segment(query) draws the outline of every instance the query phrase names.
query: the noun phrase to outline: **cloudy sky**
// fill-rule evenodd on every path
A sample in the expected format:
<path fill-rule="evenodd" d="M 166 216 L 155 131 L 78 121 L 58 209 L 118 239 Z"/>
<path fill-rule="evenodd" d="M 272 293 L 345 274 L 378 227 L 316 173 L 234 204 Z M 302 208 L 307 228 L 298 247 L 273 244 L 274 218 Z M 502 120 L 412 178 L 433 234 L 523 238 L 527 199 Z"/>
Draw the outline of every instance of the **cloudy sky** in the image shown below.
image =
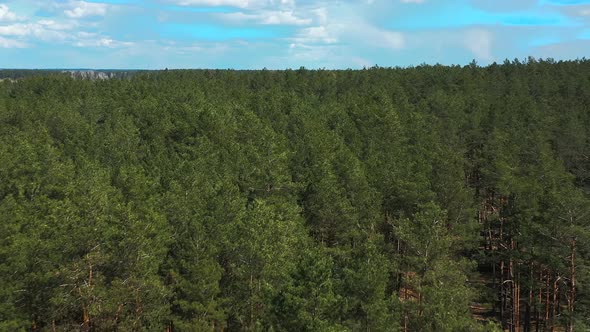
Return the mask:
<path fill-rule="evenodd" d="M 483 64 L 530 56 L 559 59 L 575 59 L 590 55 L 590 0 L 275 0 L 0 0 L 0 68 L 139 68 L 148 69 L 175 68 L 300 68 L 361 68 L 365 66 L 409 66 L 423 63 L 466 64 L 474 59 Z"/>

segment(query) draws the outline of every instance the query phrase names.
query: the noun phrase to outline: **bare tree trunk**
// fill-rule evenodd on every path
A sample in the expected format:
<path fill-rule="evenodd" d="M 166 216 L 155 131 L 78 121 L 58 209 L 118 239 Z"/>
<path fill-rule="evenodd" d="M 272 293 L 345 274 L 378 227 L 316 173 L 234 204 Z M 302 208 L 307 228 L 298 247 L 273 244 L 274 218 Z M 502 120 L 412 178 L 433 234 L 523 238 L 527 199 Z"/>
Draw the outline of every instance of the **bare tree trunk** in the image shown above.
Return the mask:
<path fill-rule="evenodd" d="M 90 319 L 88 306 L 87 304 L 83 304 L 83 317 L 82 330 L 85 331 L 90 331 Z M 93 267 L 91 263 L 89 263 L 88 282 L 86 287 L 89 289 L 92 287 L 93 271 Z M 82 294 L 82 292 L 81 288 L 78 288 L 79 293 L 81 297 L 83 303 L 85 302 L 84 297 Z"/>
<path fill-rule="evenodd" d="M 547 329 L 547 325 L 549 324 L 550 312 L 550 303 L 549 299 L 550 293 L 550 277 L 549 272 L 546 276 L 546 285 L 545 304 L 545 314 L 544 327 L 544 331 L 548 330 Z"/>
<path fill-rule="evenodd" d="M 515 307 L 514 312 L 516 315 L 514 331 L 520 331 L 520 283 L 518 280 L 518 276 L 517 279 L 516 284 L 515 283 L 514 287 L 516 290 L 516 295 L 514 300 L 516 303 Z"/>
<path fill-rule="evenodd" d="M 570 294 L 568 302 L 569 312 L 570 317 L 568 329 L 569 332 L 574 332 L 574 314 L 576 295 L 576 289 L 575 266 L 575 260 L 576 242 L 576 238 L 574 237 L 571 244 L 571 278 L 570 283 L 571 287 L 570 290 Z"/>
<path fill-rule="evenodd" d="M 506 302 L 504 277 L 504 261 L 502 260 L 500 264 L 500 314 L 501 322 L 503 326 L 506 324 L 505 310 L 506 306 Z"/>
<path fill-rule="evenodd" d="M 552 306 L 551 327 L 551 332 L 555 332 L 555 321 L 557 310 L 558 304 L 558 300 L 559 282 L 561 278 L 558 274 L 553 284 L 553 301 Z"/>
<path fill-rule="evenodd" d="M 529 262 L 529 272 L 528 299 L 525 305 L 525 309 L 524 332 L 530 332 L 532 328 L 532 317 L 533 311 L 532 306 L 533 308 L 535 298 L 534 297 L 534 289 L 533 291 L 534 285 L 534 264 Z"/>
<path fill-rule="evenodd" d="M 513 325 L 514 332 L 519 331 L 520 325 L 520 288 L 518 272 L 518 263 L 511 258 L 510 262 L 511 268 L 511 272 L 512 288 L 512 297 Z M 515 252 L 516 248 L 516 242 L 513 238 L 511 240 L 510 246 L 512 251 L 511 255 Z"/>
<path fill-rule="evenodd" d="M 542 267 L 540 267 L 539 276 L 538 300 L 535 307 L 536 325 L 536 332 L 540 332 L 541 315 L 540 308 L 542 308 L 543 299 L 542 295 L 543 275 L 543 271 Z"/>
<path fill-rule="evenodd" d="M 408 316 L 409 315 L 405 314 L 404 319 L 404 332 L 408 332 Z"/>
<path fill-rule="evenodd" d="M 516 289 L 514 279 L 513 263 L 512 258 L 510 258 L 509 263 L 509 276 L 511 281 L 513 282 L 509 283 L 511 288 L 510 291 L 511 300 L 510 303 L 511 308 L 510 312 L 510 327 L 511 325 L 510 331 L 513 332 L 515 331 L 515 326 L 516 312 L 515 314 Z"/>

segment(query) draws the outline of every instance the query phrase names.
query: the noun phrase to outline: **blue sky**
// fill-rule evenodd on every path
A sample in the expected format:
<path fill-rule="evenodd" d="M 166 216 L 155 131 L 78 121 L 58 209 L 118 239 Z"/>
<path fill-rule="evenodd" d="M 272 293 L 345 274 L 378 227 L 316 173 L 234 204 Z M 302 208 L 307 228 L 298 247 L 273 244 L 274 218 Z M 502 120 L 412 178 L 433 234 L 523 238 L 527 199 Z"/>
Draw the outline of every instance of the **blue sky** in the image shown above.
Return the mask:
<path fill-rule="evenodd" d="M 288 68 L 358 68 L 374 66 L 409 66 L 423 63 L 468 64 L 473 58 L 482 65 L 517 58 L 522 59 L 529 56 L 559 59 L 574 59 L 590 56 L 590 0 L 287 0 L 0 0 L 0 68 L 134 68 L 138 69 L 193 68 L 283 69 Z"/>

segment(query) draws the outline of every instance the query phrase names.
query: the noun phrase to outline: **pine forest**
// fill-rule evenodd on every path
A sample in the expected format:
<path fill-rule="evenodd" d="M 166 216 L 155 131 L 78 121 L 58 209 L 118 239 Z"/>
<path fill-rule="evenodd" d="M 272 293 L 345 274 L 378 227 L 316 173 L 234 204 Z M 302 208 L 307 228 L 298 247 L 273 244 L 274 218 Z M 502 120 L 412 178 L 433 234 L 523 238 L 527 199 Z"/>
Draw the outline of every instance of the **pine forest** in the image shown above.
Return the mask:
<path fill-rule="evenodd" d="M 0 331 L 450 331 L 569 332 L 590 330 L 590 60 L 561 61 L 529 58 L 482 66 L 474 62 L 464 66 L 423 65 L 404 68 L 367 68 L 363 70 L 172 70 L 111 73 L 96 79 L 53 71 L 1 71 L 0 92 Z"/>

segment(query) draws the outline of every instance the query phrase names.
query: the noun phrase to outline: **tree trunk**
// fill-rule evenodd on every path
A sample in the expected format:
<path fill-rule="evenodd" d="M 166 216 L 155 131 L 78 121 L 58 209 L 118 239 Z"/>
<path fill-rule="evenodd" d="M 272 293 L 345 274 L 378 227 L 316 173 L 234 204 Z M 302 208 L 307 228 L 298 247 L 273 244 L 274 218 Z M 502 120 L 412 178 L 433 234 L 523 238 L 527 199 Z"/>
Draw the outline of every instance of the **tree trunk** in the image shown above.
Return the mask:
<path fill-rule="evenodd" d="M 83 309 L 83 321 L 82 330 L 85 331 L 89 331 L 90 329 L 90 322 L 88 310 L 85 306 Z"/>
<path fill-rule="evenodd" d="M 520 273 L 517 273 L 517 301 L 516 299 L 517 307 L 517 331 L 520 329 L 521 325 L 521 319 L 522 321 L 521 312 L 521 296 L 522 286 L 520 283 Z"/>
<path fill-rule="evenodd" d="M 552 305 L 551 326 L 551 332 L 555 332 L 555 320 L 557 312 L 558 302 L 559 280 L 560 282 L 561 277 L 558 275 L 555 280 L 553 284 L 553 301 Z"/>
<path fill-rule="evenodd" d="M 253 276 L 254 275 L 250 274 L 250 319 L 249 326 L 251 330 L 253 326 L 254 314 L 254 304 L 253 297 L 254 293 Z"/>
<path fill-rule="evenodd" d="M 576 238 L 574 237 L 571 244 L 571 267 L 570 294 L 568 302 L 569 315 L 570 315 L 568 330 L 570 332 L 574 332 L 574 315 L 576 291 L 575 265 Z"/>
<path fill-rule="evenodd" d="M 509 283 L 511 288 L 509 293 L 511 297 L 511 301 L 509 302 L 511 307 L 510 314 L 510 331 L 513 332 L 515 331 L 516 321 L 515 323 L 516 317 L 515 307 L 516 297 L 516 290 L 514 278 L 513 263 L 512 258 L 510 258 L 509 263 L 509 277 L 511 281 L 513 282 Z"/>
<path fill-rule="evenodd" d="M 545 304 L 545 311 L 544 330 L 548 329 L 547 328 L 547 324 L 549 323 L 550 303 L 549 299 L 550 293 L 550 277 L 548 273 L 546 276 L 546 285 Z"/>
<path fill-rule="evenodd" d="M 534 303 L 533 284 L 534 276 L 533 272 L 534 268 L 534 264 L 530 263 L 529 266 L 530 271 L 529 272 L 529 284 L 528 288 L 529 292 L 528 300 L 525 304 L 525 310 L 524 331 L 527 332 L 531 332 L 532 307 Z"/>
<path fill-rule="evenodd" d="M 90 331 L 90 321 L 88 305 L 84 303 L 83 308 L 83 319 L 82 330 L 85 331 Z M 89 289 L 92 287 L 93 271 L 93 267 L 91 263 L 89 261 L 88 267 L 89 267 L 87 288 Z M 78 288 L 82 301 L 85 302 L 84 297 L 82 294 L 82 292 L 81 288 Z M 88 259 L 88 254 L 87 257 Z"/>
<path fill-rule="evenodd" d="M 408 316 L 406 313 L 404 316 L 404 332 L 408 332 Z"/>
<path fill-rule="evenodd" d="M 504 326 L 506 322 L 505 315 L 505 311 L 506 303 L 505 294 L 504 287 L 505 289 L 504 276 L 504 261 L 502 260 L 500 264 L 500 316 L 502 325 Z"/>
<path fill-rule="evenodd" d="M 542 308 L 542 293 L 543 277 L 543 273 L 542 266 L 539 271 L 539 284 L 538 295 L 538 299 L 536 303 L 535 310 L 536 332 L 539 332 L 540 327 L 541 317 L 540 308 Z"/>

